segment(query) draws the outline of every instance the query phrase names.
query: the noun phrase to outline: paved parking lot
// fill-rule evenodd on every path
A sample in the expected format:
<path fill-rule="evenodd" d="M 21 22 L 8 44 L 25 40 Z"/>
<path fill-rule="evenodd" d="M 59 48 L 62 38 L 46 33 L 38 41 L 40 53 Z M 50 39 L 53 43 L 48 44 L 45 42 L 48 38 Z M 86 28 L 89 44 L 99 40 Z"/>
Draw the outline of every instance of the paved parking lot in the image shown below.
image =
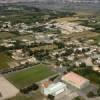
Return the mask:
<path fill-rule="evenodd" d="M 20 93 L 18 92 L 20 91 L 7 80 L 2 76 L 0 74 L 0 92 L 1 96 L 0 94 L 0 100 L 4 100 L 10 98 L 14 96 L 16 96 L 16 94 Z"/>

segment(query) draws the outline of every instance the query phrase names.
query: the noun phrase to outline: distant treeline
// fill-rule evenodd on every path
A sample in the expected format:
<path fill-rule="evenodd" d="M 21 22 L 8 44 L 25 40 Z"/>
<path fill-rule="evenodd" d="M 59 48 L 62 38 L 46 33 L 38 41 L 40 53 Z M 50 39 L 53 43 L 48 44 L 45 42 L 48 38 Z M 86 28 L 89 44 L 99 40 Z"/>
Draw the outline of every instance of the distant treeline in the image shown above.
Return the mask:
<path fill-rule="evenodd" d="M 62 11 L 56 11 L 44 9 L 40 9 L 35 7 L 22 6 L 14 5 L 10 6 L 12 5 L 8 6 L 4 5 L 2 6 L 0 6 L 0 12 L 1 18 L 0 16 L 0 21 L 11 21 L 13 24 L 18 23 L 24 23 L 29 24 L 33 22 L 33 23 L 38 22 L 43 22 L 56 18 L 68 16 L 72 16 L 76 14 L 74 12 L 70 12 L 66 11 L 68 12 Z"/>

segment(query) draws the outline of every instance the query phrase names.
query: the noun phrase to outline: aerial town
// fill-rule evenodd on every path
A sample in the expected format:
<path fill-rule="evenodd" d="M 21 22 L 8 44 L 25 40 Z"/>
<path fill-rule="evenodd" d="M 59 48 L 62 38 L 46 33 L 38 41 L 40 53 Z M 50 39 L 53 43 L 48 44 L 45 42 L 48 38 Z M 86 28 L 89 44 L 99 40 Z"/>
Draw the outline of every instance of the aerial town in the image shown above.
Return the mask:
<path fill-rule="evenodd" d="M 25 5 L 17 5 L 9 4 L 7 5 L 0 5 L 0 100 L 100 100 L 100 13 L 96 14 L 96 16 L 94 12 L 84 12 L 86 13 L 81 12 L 57 11 L 46 9 L 42 9 L 34 7 L 30 7 Z"/>

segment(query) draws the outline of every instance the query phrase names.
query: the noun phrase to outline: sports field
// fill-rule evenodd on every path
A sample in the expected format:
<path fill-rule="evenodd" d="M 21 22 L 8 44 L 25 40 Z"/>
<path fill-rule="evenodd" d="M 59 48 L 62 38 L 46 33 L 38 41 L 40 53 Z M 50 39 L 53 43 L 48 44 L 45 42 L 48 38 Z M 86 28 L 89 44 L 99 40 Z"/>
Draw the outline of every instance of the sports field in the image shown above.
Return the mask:
<path fill-rule="evenodd" d="M 37 82 L 46 78 L 48 78 L 48 77 L 53 75 L 56 74 L 56 73 L 50 70 L 51 69 L 47 67 L 49 66 L 42 64 L 38 64 L 40 65 L 36 65 L 31 68 L 30 68 L 26 70 L 22 70 L 22 71 L 7 75 L 6 78 L 13 84 L 18 88 L 22 88 L 26 86 L 30 85 L 35 82 Z"/>

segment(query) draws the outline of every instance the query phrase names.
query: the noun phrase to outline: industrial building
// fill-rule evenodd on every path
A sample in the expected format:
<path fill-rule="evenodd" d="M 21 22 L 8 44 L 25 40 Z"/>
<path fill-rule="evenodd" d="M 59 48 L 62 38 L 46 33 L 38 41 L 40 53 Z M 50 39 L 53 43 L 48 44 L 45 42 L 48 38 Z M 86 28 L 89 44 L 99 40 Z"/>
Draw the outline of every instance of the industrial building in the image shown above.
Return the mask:
<path fill-rule="evenodd" d="M 61 82 L 55 83 L 50 83 L 46 82 L 42 84 L 41 89 L 41 93 L 45 95 L 46 96 L 50 95 L 54 96 L 58 96 L 57 95 L 62 93 L 67 90 L 66 86 L 67 85 Z"/>
<path fill-rule="evenodd" d="M 69 72 L 69 73 L 63 76 L 62 77 L 62 81 L 63 81 L 67 84 L 69 84 L 79 89 L 82 89 L 88 86 L 90 82 L 89 81 L 89 80 L 73 72 Z"/>

